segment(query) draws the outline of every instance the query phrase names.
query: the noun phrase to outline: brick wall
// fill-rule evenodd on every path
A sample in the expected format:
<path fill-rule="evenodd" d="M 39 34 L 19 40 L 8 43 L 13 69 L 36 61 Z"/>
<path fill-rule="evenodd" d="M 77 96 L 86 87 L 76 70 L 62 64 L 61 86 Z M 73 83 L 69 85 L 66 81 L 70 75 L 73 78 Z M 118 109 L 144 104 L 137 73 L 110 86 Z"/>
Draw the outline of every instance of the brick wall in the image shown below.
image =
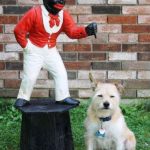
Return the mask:
<path fill-rule="evenodd" d="M 125 97 L 150 97 L 150 43 L 150 0 L 67 0 L 66 8 L 69 10 L 78 24 L 86 25 L 91 22 L 94 21 L 98 23 L 98 31 L 97 40 L 93 37 L 89 37 L 85 39 L 77 40 L 72 40 L 63 34 L 59 37 L 57 46 L 61 54 L 68 72 L 69 84 L 72 96 L 79 97 L 87 97 L 91 96 L 90 83 L 88 79 L 88 74 L 91 70 L 96 78 L 105 81 L 105 80 L 126 83 L 126 88 Z M 22 60 L 23 56 L 21 47 L 16 42 L 13 32 L 13 28 L 23 14 L 25 12 L 34 5 L 42 3 L 42 0 L 0 0 L 0 74 L 0 97 L 16 97 L 23 73 L 22 71 L 23 67 Z M 53 95 L 54 87 L 53 81 L 52 79 L 46 70 L 42 70 L 39 76 L 33 92 L 33 97 L 46 97 Z"/>

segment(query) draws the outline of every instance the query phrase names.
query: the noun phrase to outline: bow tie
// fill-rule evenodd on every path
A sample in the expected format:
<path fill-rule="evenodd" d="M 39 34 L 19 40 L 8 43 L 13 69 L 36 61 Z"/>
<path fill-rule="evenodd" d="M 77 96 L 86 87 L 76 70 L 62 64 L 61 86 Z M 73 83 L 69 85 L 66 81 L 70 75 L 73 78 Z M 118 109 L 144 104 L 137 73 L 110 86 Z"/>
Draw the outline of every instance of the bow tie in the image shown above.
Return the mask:
<path fill-rule="evenodd" d="M 58 15 L 49 14 L 50 18 L 50 19 L 49 23 L 51 28 L 56 24 L 56 26 L 59 26 L 60 22 Z"/>

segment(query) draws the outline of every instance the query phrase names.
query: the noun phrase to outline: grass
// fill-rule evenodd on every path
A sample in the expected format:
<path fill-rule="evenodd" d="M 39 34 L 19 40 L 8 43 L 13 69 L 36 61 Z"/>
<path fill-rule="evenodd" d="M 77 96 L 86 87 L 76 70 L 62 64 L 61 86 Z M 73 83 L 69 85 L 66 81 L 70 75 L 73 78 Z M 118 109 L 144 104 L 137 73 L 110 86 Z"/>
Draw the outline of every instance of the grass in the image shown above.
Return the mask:
<path fill-rule="evenodd" d="M 11 100 L 0 100 L 0 150 L 18 150 L 19 140 L 20 125 L 21 117 L 18 111 L 17 112 L 13 106 L 12 107 L 13 101 Z"/>
<path fill-rule="evenodd" d="M 149 150 L 150 148 L 150 100 L 146 100 L 146 101 L 139 103 L 125 105 L 121 105 L 122 110 L 125 116 L 126 121 L 131 130 L 135 133 L 137 141 L 137 150 Z M 20 126 L 21 118 L 20 113 L 13 108 L 12 103 L 13 105 L 13 100 L 0 99 L 0 150 L 19 150 L 19 142 Z M 83 122 L 86 116 L 86 111 L 89 104 L 90 100 L 86 101 L 83 101 L 79 107 L 71 111 L 71 116 L 72 128 L 74 140 L 75 150 L 85 150 L 84 139 L 84 131 Z M 140 100 L 138 101 L 142 101 L 144 100 Z"/>

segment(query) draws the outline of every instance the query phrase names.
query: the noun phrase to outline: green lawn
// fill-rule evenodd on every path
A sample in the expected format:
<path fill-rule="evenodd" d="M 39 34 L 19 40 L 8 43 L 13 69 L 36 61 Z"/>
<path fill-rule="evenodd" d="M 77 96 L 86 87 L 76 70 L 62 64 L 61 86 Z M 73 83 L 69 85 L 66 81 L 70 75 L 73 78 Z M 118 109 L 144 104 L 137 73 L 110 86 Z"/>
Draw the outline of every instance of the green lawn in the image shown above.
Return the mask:
<path fill-rule="evenodd" d="M 137 150 L 150 150 L 150 100 L 140 100 L 138 101 L 143 101 L 145 102 L 128 105 L 121 105 L 122 110 L 125 116 L 126 121 L 128 125 L 134 132 L 136 136 L 137 140 Z M 0 150 L 19 150 L 19 140 L 20 124 L 21 118 L 20 113 L 13 108 L 12 103 L 13 105 L 13 100 L 0 99 Z M 84 141 L 84 131 L 83 122 L 86 116 L 86 111 L 90 100 L 85 101 L 85 99 L 78 108 L 72 110 L 71 112 L 71 116 L 72 128 L 74 140 L 75 150 L 85 150 Z"/>

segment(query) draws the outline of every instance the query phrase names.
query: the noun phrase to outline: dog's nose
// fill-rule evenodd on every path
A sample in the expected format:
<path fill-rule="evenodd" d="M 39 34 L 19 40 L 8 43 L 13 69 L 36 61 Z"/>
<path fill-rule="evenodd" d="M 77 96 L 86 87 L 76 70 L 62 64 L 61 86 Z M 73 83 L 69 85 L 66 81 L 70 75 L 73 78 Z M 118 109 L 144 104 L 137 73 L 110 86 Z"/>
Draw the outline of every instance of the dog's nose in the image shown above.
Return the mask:
<path fill-rule="evenodd" d="M 110 104 L 108 103 L 110 102 L 104 102 L 103 104 L 105 108 L 108 108 Z"/>

